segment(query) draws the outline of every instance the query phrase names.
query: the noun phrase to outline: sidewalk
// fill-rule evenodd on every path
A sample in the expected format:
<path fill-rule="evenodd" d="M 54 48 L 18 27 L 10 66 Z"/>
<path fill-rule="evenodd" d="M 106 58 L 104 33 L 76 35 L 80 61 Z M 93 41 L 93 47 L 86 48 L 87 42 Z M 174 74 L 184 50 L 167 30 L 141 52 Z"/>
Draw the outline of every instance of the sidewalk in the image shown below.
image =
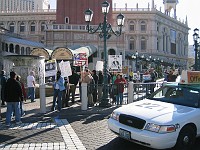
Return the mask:
<path fill-rule="evenodd" d="M 32 103 L 28 99 L 24 104 L 24 108 L 26 115 L 22 119 L 23 123 L 17 126 L 13 123 L 11 127 L 7 128 L 5 125 L 5 117 L 6 107 L 2 107 L 2 118 L 0 126 L 0 150 L 13 149 L 46 149 L 65 149 L 74 150 L 72 149 L 84 150 L 86 149 L 73 129 L 67 120 L 69 116 L 81 115 L 104 114 L 104 113 L 109 114 L 115 109 L 115 106 L 108 108 L 92 107 L 85 111 L 81 110 L 81 103 L 76 100 L 76 103 L 69 107 L 64 108 L 61 112 L 56 111 L 52 112 L 50 110 L 52 103 L 53 97 L 46 97 L 46 113 L 44 114 L 40 113 L 40 100 L 36 98 L 36 102 Z"/>

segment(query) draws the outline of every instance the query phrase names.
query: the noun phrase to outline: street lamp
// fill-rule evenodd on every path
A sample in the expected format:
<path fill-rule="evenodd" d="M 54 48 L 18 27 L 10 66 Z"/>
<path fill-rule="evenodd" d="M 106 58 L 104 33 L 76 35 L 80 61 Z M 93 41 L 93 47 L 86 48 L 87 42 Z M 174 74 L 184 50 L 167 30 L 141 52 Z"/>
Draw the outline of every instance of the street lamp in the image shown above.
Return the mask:
<path fill-rule="evenodd" d="M 117 17 L 117 24 L 119 28 L 119 31 L 114 31 L 112 28 L 111 24 L 107 22 L 107 15 L 109 11 L 110 5 L 111 4 L 106 1 L 105 0 L 102 4 L 102 12 L 104 15 L 104 19 L 103 23 L 100 23 L 98 27 L 95 29 L 90 26 L 90 22 L 92 21 L 93 13 L 94 12 L 90 9 L 86 10 L 85 13 L 85 20 L 87 24 L 87 29 L 88 33 L 93 34 L 97 32 L 99 33 L 99 37 L 102 38 L 103 38 L 104 44 L 104 67 L 103 72 L 104 76 L 103 85 L 103 97 L 99 105 L 99 106 L 106 107 L 110 105 L 108 102 L 109 101 L 108 96 L 108 76 L 107 65 L 108 61 L 107 48 L 107 39 L 109 39 L 112 35 L 113 34 L 117 36 L 120 36 L 122 31 L 122 28 L 124 24 L 125 16 L 120 13 Z"/>
<path fill-rule="evenodd" d="M 137 50 L 135 54 L 136 58 L 136 65 L 135 63 L 136 69 L 136 73 L 137 71 L 137 65 L 138 57 L 138 53 Z"/>
<path fill-rule="evenodd" d="M 194 31 L 193 37 L 194 43 L 195 59 L 195 71 L 196 71 L 200 70 L 200 64 L 199 63 L 200 59 L 200 55 L 198 50 L 199 44 L 198 42 L 199 38 L 199 29 L 195 28 Z"/>

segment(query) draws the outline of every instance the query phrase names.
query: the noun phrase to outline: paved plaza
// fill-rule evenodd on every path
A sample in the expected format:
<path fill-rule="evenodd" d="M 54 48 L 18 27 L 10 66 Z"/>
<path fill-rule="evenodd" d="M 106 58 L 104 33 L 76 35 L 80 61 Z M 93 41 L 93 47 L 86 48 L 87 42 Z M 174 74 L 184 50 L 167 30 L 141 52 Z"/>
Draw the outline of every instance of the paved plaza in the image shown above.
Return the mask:
<path fill-rule="evenodd" d="M 108 108 L 92 107 L 85 111 L 81 110 L 81 104 L 76 98 L 76 103 L 69 107 L 63 108 L 63 110 L 59 112 L 58 111 L 50 112 L 53 97 L 46 97 L 46 113 L 40 113 L 40 100 L 36 98 L 36 102 L 32 103 L 28 100 L 24 103 L 24 107 L 26 114 L 22 119 L 22 124 L 18 125 L 13 122 L 10 128 L 5 127 L 5 117 L 6 107 L 2 107 L 2 114 L 3 118 L 0 125 L 0 150 L 13 149 L 67 149 L 72 150 L 76 149 L 80 150 L 91 149 L 97 149 L 114 137 L 117 137 L 112 132 L 107 129 L 107 119 L 109 115 L 115 107 Z M 103 126 L 99 127 L 99 122 Z M 78 136 L 75 131 L 75 130 L 78 131 Z M 105 130 L 100 129 L 102 128 L 106 129 L 106 133 Z M 70 120 L 70 123 L 67 121 Z M 84 144 L 81 142 L 84 141 Z"/>

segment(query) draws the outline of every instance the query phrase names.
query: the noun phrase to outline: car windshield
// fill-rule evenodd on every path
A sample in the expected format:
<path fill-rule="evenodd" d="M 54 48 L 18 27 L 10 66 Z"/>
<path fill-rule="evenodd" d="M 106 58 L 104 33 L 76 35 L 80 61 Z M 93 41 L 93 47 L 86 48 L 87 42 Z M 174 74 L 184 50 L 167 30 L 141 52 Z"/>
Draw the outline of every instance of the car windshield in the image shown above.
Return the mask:
<path fill-rule="evenodd" d="M 200 90 L 197 88 L 193 88 L 189 86 L 177 85 L 175 86 L 166 86 L 162 87 L 153 93 L 147 98 L 153 100 L 162 101 L 164 102 L 176 104 L 186 106 L 192 107 L 199 108 L 200 94 Z"/>

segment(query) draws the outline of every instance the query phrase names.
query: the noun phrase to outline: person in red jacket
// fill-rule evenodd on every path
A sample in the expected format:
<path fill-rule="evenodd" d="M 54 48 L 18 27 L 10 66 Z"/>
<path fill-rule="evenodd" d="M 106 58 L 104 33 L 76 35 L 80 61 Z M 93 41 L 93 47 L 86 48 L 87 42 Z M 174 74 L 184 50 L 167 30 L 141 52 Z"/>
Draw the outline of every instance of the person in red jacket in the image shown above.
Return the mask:
<path fill-rule="evenodd" d="M 122 77 L 123 76 L 119 74 L 118 73 L 117 78 L 114 82 L 114 83 L 117 87 L 117 93 L 116 97 L 117 105 L 120 105 L 118 104 L 122 105 L 123 99 L 124 85 L 126 84 L 126 80 Z"/>

